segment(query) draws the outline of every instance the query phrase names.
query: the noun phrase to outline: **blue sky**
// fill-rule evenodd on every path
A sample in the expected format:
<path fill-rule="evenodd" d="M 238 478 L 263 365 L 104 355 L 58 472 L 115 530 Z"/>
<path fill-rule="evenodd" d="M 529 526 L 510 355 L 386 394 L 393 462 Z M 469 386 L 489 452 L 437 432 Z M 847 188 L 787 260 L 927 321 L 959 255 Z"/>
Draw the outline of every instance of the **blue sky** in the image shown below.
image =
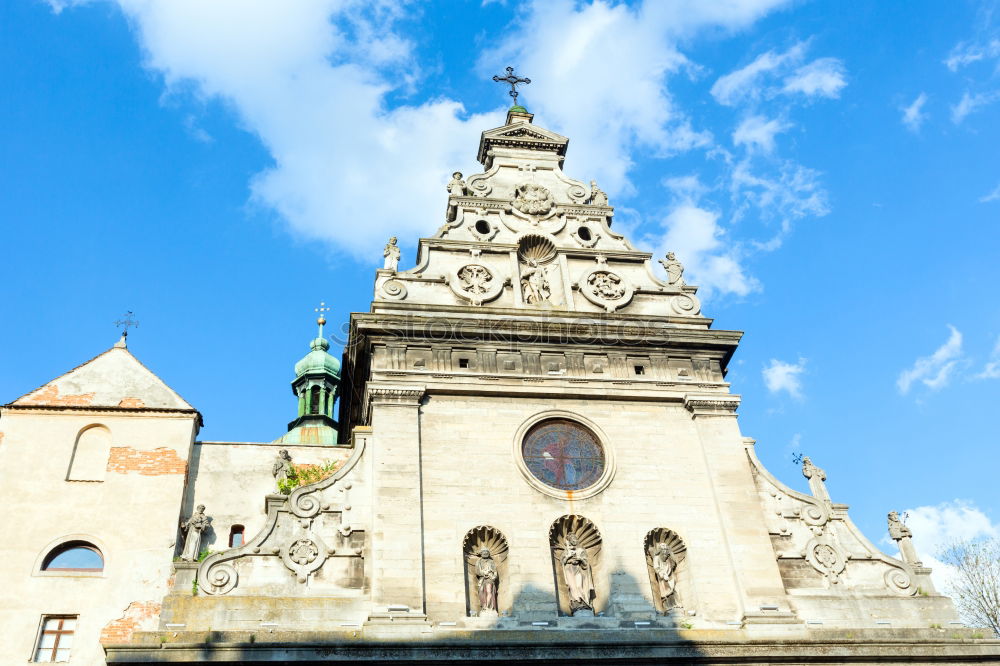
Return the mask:
<path fill-rule="evenodd" d="M 204 439 L 271 440 L 293 416 L 290 371 L 313 335 L 313 307 L 326 300 L 336 325 L 369 305 L 374 272 L 387 236 L 399 235 L 404 267 L 411 266 L 416 239 L 441 225 L 448 177 L 455 169 L 474 174 L 478 132 L 501 124 L 509 97 L 489 78 L 509 64 L 534 80 L 521 97 L 539 124 L 571 137 L 566 172 L 582 180 L 596 179 L 616 207 L 616 224 L 647 250 L 676 250 L 716 327 L 747 331 L 728 378 L 744 400 L 739 421 L 764 461 L 784 482 L 806 487 L 791 455 L 804 452 L 829 473 L 828 486 L 872 539 L 883 539 L 887 510 L 909 510 L 917 541 L 927 551 L 951 537 L 996 534 L 998 444 L 995 403 L 1000 385 L 1000 307 L 991 292 L 1000 279 L 997 245 L 1000 210 L 1000 7 L 994 2 L 860 2 L 756 0 L 632 2 L 221 2 L 133 0 L 74 2 L 17 0 L 0 5 L 0 219 L 3 229 L 0 401 L 7 402 L 104 350 L 118 338 L 113 321 L 133 309 L 141 324 L 130 338 L 131 351 L 205 414 Z"/>

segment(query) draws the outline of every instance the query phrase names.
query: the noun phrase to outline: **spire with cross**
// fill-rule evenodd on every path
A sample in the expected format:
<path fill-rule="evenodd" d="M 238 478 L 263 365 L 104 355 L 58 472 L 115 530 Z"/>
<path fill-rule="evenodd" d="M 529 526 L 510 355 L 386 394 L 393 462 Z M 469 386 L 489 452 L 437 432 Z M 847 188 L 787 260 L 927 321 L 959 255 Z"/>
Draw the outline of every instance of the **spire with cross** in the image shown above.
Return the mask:
<path fill-rule="evenodd" d="M 531 84 L 531 79 L 519 77 L 514 74 L 514 68 L 509 66 L 506 69 L 507 76 L 503 77 L 496 75 L 492 76 L 494 82 L 503 82 L 508 84 L 512 87 L 508 94 L 513 98 L 514 103 L 514 107 L 518 107 L 518 96 L 517 85 L 522 84 Z"/>
<path fill-rule="evenodd" d="M 121 337 L 118 343 L 114 346 L 120 348 L 125 348 L 129 327 L 138 327 L 139 323 L 134 317 L 134 313 L 131 311 L 126 311 L 126 312 L 121 319 L 115 321 L 115 326 L 122 329 Z"/>
<path fill-rule="evenodd" d="M 319 327 L 318 338 L 323 338 L 323 327 L 327 321 L 324 313 L 330 311 L 329 307 L 325 306 L 325 302 L 321 301 L 319 307 L 313 309 L 318 314 L 317 323 Z"/>

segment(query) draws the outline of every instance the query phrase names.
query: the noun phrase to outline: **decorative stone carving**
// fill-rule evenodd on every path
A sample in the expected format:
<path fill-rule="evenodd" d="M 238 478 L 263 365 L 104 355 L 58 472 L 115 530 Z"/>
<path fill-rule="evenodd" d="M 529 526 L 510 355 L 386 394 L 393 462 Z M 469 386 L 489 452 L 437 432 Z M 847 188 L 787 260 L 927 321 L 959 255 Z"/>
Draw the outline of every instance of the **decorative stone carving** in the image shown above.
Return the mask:
<path fill-rule="evenodd" d="M 298 582 L 303 583 L 316 571 L 322 566 L 327 557 L 333 553 L 333 549 L 328 549 L 315 533 L 299 538 L 291 542 L 280 551 L 281 558 L 286 567 L 296 574 Z"/>
<path fill-rule="evenodd" d="M 185 538 L 184 545 L 180 560 L 194 562 L 198 561 L 201 550 L 201 544 L 203 532 L 209 527 L 211 519 L 204 513 L 205 505 L 199 504 L 196 509 L 195 513 L 186 521 L 182 524 L 182 528 L 185 532 Z"/>
<path fill-rule="evenodd" d="M 481 305 L 499 296 L 505 284 L 505 280 L 498 277 L 488 268 L 481 264 L 467 264 L 460 267 L 451 274 L 448 284 L 455 294 L 475 305 Z"/>
<path fill-rule="evenodd" d="M 543 186 L 533 183 L 524 183 L 516 186 L 512 204 L 514 208 L 523 213 L 530 215 L 545 215 L 551 211 L 555 203 L 549 190 Z"/>
<path fill-rule="evenodd" d="M 579 283 L 579 287 L 582 294 L 593 303 L 603 308 L 610 313 L 628 304 L 631 300 L 635 289 L 620 275 L 608 269 L 605 261 L 601 262 L 602 257 L 597 257 L 599 266 L 584 274 Z"/>
<path fill-rule="evenodd" d="M 467 533 L 463 541 L 463 553 L 466 564 L 468 581 L 467 596 L 469 614 L 481 617 L 497 617 L 501 608 L 509 607 L 509 599 L 506 599 L 505 580 L 507 566 L 508 544 L 502 533 L 490 526 L 478 526 Z"/>
<path fill-rule="evenodd" d="M 899 548 L 901 557 L 905 563 L 920 567 L 923 566 L 911 541 L 912 531 L 902 521 L 899 517 L 898 512 L 894 511 L 888 513 L 888 528 L 890 536 L 896 542 Z"/>
<path fill-rule="evenodd" d="M 398 263 L 400 259 L 401 252 L 397 244 L 397 237 L 391 237 L 386 245 L 384 249 L 384 269 L 396 272 L 398 268 Z"/>
<path fill-rule="evenodd" d="M 570 615 L 595 615 L 597 608 L 597 591 L 595 587 L 594 578 L 602 541 L 599 533 L 593 523 L 581 516 L 564 516 L 556 521 L 550 530 L 550 541 L 557 570 L 557 581 L 560 586 L 559 593 L 561 610 Z"/>
<path fill-rule="evenodd" d="M 394 300 L 402 300 L 406 298 L 407 294 L 407 289 L 404 283 L 400 280 L 392 279 L 382 283 L 380 290 L 384 297 Z"/>
<path fill-rule="evenodd" d="M 549 236 L 539 233 L 526 233 L 518 238 L 518 256 L 521 261 L 526 262 L 533 260 L 539 263 L 543 263 L 548 261 L 555 257 L 556 251 L 556 247 L 554 241 Z"/>
<path fill-rule="evenodd" d="M 667 283 L 672 286 L 683 286 L 685 283 L 682 277 L 684 270 L 683 264 L 677 260 L 673 252 L 667 252 L 666 258 L 659 261 L 665 270 L 668 278 Z"/>
<path fill-rule="evenodd" d="M 677 534 L 665 528 L 658 528 L 648 532 L 644 541 L 647 564 L 653 589 L 654 598 L 657 602 L 657 610 L 667 614 L 671 609 L 681 607 L 683 598 L 678 589 L 680 573 L 686 554 L 686 546 Z"/>
<path fill-rule="evenodd" d="M 579 224 L 570 234 L 571 238 L 579 245 L 586 248 L 591 248 L 596 246 L 602 236 L 586 224 Z"/>
<path fill-rule="evenodd" d="M 539 266 L 535 259 L 529 259 L 526 266 L 521 270 L 521 280 L 522 296 L 525 303 L 531 305 L 536 305 L 549 302 L 551 294 L 551 287 L 544 267 Z"/>
<path fill-rule="evenodd" d="M 825 576 L 831 585 L 840 582 L 839 576 L 846 569 L 847 557 L 830 537 L 820 536 L 809 541 L 805 547 L 805 558 L 814 568 Z"/>
<path fill-rule="evenodd" d="M 447 186 L 447 189 L 450 195 L 455 196 L 463 196 L 467 195 L 467 187 L 465 182 L 463 179 L 463 173 L 455 171 L 452 175 L 451 179 Z"/>
<path fill-rule="evenodd" d="M 688 294 L 678 294 L 671 299 L 670 304 L 675 313 L 682 315 L 686 315 L 695 316 L 700 314 L 700 303 L 695 296 Z"/>
<path fill-rule="evenodd" d="M 606 193 L 598 187 L 595 180 L 590 180 L 591 190 L 590 204 L 594 205 L 608 206 L 608 198 Z"/>
<path fill-rule="evenodd" d="M 830 496 L 825 486 L 826 475 L 824 470 L 814 465 L 809 457 L 803 457 L 802 462 L 802 473 L 808 481 L 812 495 L 819 500 L 827 502 L 831 501 Z"/>
<path fill-rule="evenodd" d="M 276 483 L 280 484 L 288 479 L 293 472 L 292 458 L 286 449 L 280 449 L 275 459 L 272 464 L 272 475 L 275 479 Z"/>
<path fill-rule="evenodd" d="M 893 592 L 905 596 L 912 596 L 917 593 L 917 589 L 910 574 L 905 570 L 898 568 L 890 568 L 884 575 L 883 579 L 887 587 Z"/>

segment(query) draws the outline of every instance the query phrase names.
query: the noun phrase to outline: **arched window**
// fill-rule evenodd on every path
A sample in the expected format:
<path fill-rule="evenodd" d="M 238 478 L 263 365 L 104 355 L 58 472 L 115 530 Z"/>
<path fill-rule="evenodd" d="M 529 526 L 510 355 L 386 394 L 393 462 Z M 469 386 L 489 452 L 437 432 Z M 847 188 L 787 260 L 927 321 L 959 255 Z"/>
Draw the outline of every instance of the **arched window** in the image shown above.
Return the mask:
<path fill-rule="evenodd" d="M 93 544 L 83 541 L 69 541 L 61 544 L 48 553 L 42 563 L 41 570 L 53 572 L 101 572 L 104 568 L 104 559 L 99 549 Z"/>
<path fill-rule="evenodd" d="M 236 524 L 231 527 L 229 538 L 229 547 L 234 548 L 242 546 L 244 543 L 244 526 Z"/>
<path fill-rule="evenodd" d="M 66 480 L 73 481 L 103 481 L 110 453 L 111 443 L 111 432 L 103 425 L 93 425 L 81 430 L 77 437 Z"/>
<path fill-rule="evenodd" d="M 320 404 L 320 386 L 314 386 L 311 388 L 310 409 L 310 414 L 317 414 L 321 413 Z"/>

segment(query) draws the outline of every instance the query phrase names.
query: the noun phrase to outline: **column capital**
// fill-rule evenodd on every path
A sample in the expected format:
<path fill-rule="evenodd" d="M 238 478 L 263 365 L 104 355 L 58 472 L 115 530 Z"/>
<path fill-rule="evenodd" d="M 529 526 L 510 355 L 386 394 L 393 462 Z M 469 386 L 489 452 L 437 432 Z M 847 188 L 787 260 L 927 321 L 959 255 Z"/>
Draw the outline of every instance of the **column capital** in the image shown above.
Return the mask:
<path fill-rule="evenodd" d="M 738 395 L 726 394 L 686 394 L 684 398 L 684 406 L 695 416 L 734 416 L 742 398 Z"/>

